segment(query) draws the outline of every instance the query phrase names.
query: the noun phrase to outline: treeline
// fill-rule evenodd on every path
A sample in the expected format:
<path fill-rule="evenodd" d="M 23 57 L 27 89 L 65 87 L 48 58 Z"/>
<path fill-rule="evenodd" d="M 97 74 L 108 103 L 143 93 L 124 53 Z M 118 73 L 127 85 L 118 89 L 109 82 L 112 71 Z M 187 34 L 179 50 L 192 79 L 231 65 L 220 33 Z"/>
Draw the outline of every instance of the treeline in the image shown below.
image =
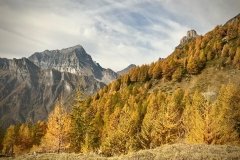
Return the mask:
<path fill-rule="evenodd" d="M 77 94 L 71 114 L 67 114 L 62 104 L 58 102 L 47 123 L 39 122 L 34 125 L 23 124 L 19 126 L 9 126 L 3 139 L 3 154 L 22 154 L 30 152 L 80 152 L 87 153 L 92 152 L 109 156 L 122 154 L 143 149 L 153 148 L 165 144 L 171 144 L 179 142 L 214 144 L 225 144 L 240 145 L 240 110 L 239 101 L 240 103 L 239 86 L 229 85 L 222 86 L 222 87 L 216 95 L 209 95 L 196 91 L 192 94 L 178 89 L 171 94 L 167 94 L 161 91 L 149 93 L 147 91 L 146 86 L 127 86 L 121 89 L 117 92 L 105 92 L 102 97 L 97 98 L 91 97 L 83 101 L 79 92 Z"/>
<path fill-rule="evenodd" d="M 31 152 L 55 152 L 70 151 L 65 148 L 69 148 L 70 142 L 69 143 L 71 127 L 71 119 L 69 114 L 64 108 L 60 101 L 58 101 L 55 106 L 54 110 L 49 116 L 47 122 L 39 121 L 35 124 L 25 123 L 17 125 L 13 125 L 9 126 L 3 135 L 1 139 L 1 150 L 2 154 L 9 155 L 19 155 Z"/>
<path fill-rule="evenodd" d="M 73 122 L 74 127 L 73 131 L 75 139 L 76 145 L 74 145 L 77 152 L 95 152 L 100 151 L 106 155 L 110 156 L 116 154 L 124 154 L 141 149 L 154 148 L 163 144 L 170 144 L 182 141 L 190 143 L 223 144 L 239 144 L 240 140 L 239 124 L 240 120 L 240 97 L 239 93 L 240 89 L 232 85 L 228 85 L 224 86 L 220 89 L 219 93 L 212 97 L 196 91 L 192 94 L 185 92 L 178 88 L 173 94 L 169 94 L 159 91 L 148 94 L 146 86 L 131 86 L 122 88 L 117 92 L 110 92 L 104 93 L 102 97 L 97 98 L 92 98 L 77 105 L 73 112 Z"/>
<path fill-rule="evenodd" d="M 223 26 L 217 26 L 213 31 L 209 32 L 203 36 L 199 36 L 191 40 L 187 43 L 176 48 L 174 52 L 170 56 L 165 59 L 161 59 L 158 61 L 149 65 L 144 65 L 135 68 L 131 70 L 129 74 L 125 75 L 119 79 L 117 83 L 127 84 L 137 82 L 144 82 L 148 81 L 152 79 L 161 79 L 168 80 L 179 81 L 187 74 L 193 74 L 191 75 L 199 74 L 203 68 L 207 65 L 215 64 L 219 67 L 226 67 L 228 66 L 240 69 L 240 19 L 238 16 L 238 19 L 234 21 Z"/>
<path fill-rule="evenodd" d="M 6 134 L 0 133 L 3 135 L 1 139 L 1 152 L 7 155 L 20 154 L 29 152 L 31 148 L 35 148 L 33 147 L 38 146 L 41 144 L 42 137 L 45 135 L 47 127 L 47 126 L 46 122 L 40 121 L 39 121 L 35 124 L 30 124 L 24 123 L 20 125 L 13 125 L 9 126 L 5 133 Z"/>

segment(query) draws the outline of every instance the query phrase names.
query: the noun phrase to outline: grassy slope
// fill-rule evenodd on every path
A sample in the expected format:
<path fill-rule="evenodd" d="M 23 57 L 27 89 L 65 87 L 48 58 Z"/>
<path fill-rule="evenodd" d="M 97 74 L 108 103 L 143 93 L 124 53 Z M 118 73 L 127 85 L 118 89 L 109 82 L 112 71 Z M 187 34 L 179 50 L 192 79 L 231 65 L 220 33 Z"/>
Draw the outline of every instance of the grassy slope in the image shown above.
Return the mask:
<path fill-rule="evenodd" d="M 156 81 L 151 90 L 160 90 L 166 92 L 172 92 L 177 88 L 181 88 L 185 90 L 191 91 L 195 91 L 197 89 L 203 92 L 211 91 L 216 92 L 220 89 L 221 85 L 230 83 L 234 84 L 239 85 L 240 74 L 240 70 L 238 70 L 231 68 L 223 68 L 212 66 L 214 65 L 210 65 L 203 70 L 202 70 L 201 74 L 197 75 L 187 75 L 183 78 L 181 82 L 174 82 L 172 81 L 164 82 L 164 80 Z"/>
<path fill-rule="evenodd" d="M 15 158 L 14 160 L 70 160 L 97 160 L 95 159 L 104 160 L 170 160 L 225 160 L 236 160 L 240 159 L 240 147 L 235 146 L 219 145 L 207 145 L 203 144 L 193 145 L 185 144 L 179 143 L 181 144 L 166 145 L 159 147 L 155 149 L 144 150 L 126 155 L 117 157 L 113 157 L 107 158 L 92 154 L 87 155 L 70 153 L 70 154 L 65 153 L 57 154 L 52 153 L 44 154 L 40 154 L 35 156 L 33 155 L 26 155 Z M 9 160 L 14 158 L 8 158 Z"/>

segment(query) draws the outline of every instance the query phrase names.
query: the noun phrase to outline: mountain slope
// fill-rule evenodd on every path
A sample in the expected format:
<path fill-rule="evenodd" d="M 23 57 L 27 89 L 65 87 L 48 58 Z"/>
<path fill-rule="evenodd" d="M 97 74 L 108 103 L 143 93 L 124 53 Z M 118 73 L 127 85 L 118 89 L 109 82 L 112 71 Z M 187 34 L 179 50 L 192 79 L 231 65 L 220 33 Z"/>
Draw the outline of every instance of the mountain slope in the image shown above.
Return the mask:
<path fill-rule="evenodd" d="M 136 67 L 136 65 L 134 64 L 130 64 L 130 65 L 122 70 L 117 72 L 119 74 L 117 75 L 122 75 L 128 73 L 131 69 Z"/>
<path fill-rule="evenodd" d="M 1 76 L 0 85 L 0 115 L 1 121 L 3 121 L 5 126 L 8 126 L 9 124 L 23 122 L 27 121 L 34 122 L 41 120 L 46 119 L 48 115 L 51 111 L 53 105 L 58 97 L 61 95 L 64 99 L 71 95 L 76 88 L 80 88 L 84 89 L 84 93 L 91 94 L 100 88 L 104 86 L 104 84 L 95 80 L 94 77 L 83 75 L 80 76 L 78 75 L 66 72 L 60 72 L 56 70 L 52 69 L 41 70 L 40 68 L 24 57 L 23 59 L 16 59 L 12 60 L 4 59 L 0 59 L 0 78 Z"/>
<path fill-rule="evenodd" d="M 82 47 L 78 45 L 79 46 L 71 47 L 66 49 L 40 52 L 35 53 L 27 59 L 28 58 L 16 59 L 8 59 L 0 58 L 0 121 L 4 122 L 4 128 L 12 124 L 26 122 L 35 122 L 38 120 L 42 120 L 47 119 L 48 115 L 52 110 L 57 98 L 62 98 L 64 101 L 73 95 L 76 89 L 80 89 L 84 94 L 92 94 L 117 77 L 117 73 L 116 73 L 110 69 L 105 69 L 93 61 L 90 55 L 88 55 Z"/>
<path fill-rule="evenodd" d="M 61 72 L 69 72 L 73 74 L 89 76 L 93 76 L 95 79 L 100 81 L 106 84 L 117 78 L 117 74 L 113 71 L 110 69 L 106 69 L 102 68 L 99 64 L 93 61 L 90 55 L 88 55 L 82 46 L 78 45 L 76 46 L 60 50 L 53 50 L 51 51 L 47 50 L 43 52 L 37 52 L 30 56 L 29 59 L 30 60 L 42 69 L 53 69 L 57 70 Z"/>
<path fill-rule="evenodd" d="M 222 26 L 218 26 L 203 36 L 193 36 L 178 47 L 167 58 L 159 60 L 149 65 L 144 65 L 134 68 L 127 73 L 100 90 L 95 95 L 90 97 L 79 106 L 88 106 L 85 111 L 89 121 L 86 125 L 95 126 L 95 132 L 90 135 L 91 127 L 86 134 L 87 138 L 92 137 L 94 141 L 89 148 L 90 152 L 100 148 L 104 154 L 109 156 L 123 154 L 141 149 L 152 148 L 168 143 L 175 143 L 179 141 L 186 141 L 192 143 L 221 144 L 229 144 L 240 143 L 239 134 L 240 136 L 240 109 L 239 105 L 240 97 L 238 93 L 240 89 L 239 81 L 240 77 L 240 16 L 234 17 L 234 19 Z M 77 108 L 73 112 L 78 115 Z M 230 116 L 231 122 L 225 118 Z M 220 117 L 222 113 L 224 116 Z"/>

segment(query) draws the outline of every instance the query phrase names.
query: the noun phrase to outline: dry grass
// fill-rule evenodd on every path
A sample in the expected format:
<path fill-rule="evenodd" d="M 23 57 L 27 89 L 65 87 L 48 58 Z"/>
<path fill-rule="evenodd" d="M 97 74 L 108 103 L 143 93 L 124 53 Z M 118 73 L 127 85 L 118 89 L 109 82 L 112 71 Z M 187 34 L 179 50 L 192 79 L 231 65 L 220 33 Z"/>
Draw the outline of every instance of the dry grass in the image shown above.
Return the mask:
<path fill-rule="evenodd" d="M 233 69 L 229 68 L 220 68 L 212 66 L 209 66 L 202 71 L 201 74 L 195 75 L 185 75 L 181 82 L 176 82 L 168 81 L 166 82 L 162 80 L 155 82 L 155 84 L 152 90 L 158 90 L 163 91 L 169 93 L 171 93 L 178 88 L 181 88 L 186 91 L 187 90 L 191 92 L 195 91 L 196 89 L 202 92 L 210 91 L 217 92 L 223 84 L 226 84 L 230 83 L 234 84 L 239 85 L 240 74 L 240 70 Z"/>
<path fill-rule="evenodd" d="M 175 144 L 173 145 L 165 145 L 161 147 L 155 149 L 149 150 L 144 150 L 121 157 L 116 158 L 116 159 L 121 160 L 239 160 L 240 158 L 240 147 L 221 145 L 223 146 L 210 145 L 198 144 L 200 145 L 179 144 Z"/>
<path fill-rule="evenodd" d="M 50 153 L 34 155 L 24 155 L 19 157 L 13 158 L 6 158 L 9 160 L 46 160 L 240 160 L 240 147 L 235 146 L 219 145 L 209 145 L 201 144 L 195 145 L 185 144 L 179 143 L 181 144 L 165 145 L 156 149 L 144 150 L 117 157 L 102 157 L 98 155 L 92 154 L 86 155 L 82 154 L 68 153 L 54 154 L 56 153 Z"/>

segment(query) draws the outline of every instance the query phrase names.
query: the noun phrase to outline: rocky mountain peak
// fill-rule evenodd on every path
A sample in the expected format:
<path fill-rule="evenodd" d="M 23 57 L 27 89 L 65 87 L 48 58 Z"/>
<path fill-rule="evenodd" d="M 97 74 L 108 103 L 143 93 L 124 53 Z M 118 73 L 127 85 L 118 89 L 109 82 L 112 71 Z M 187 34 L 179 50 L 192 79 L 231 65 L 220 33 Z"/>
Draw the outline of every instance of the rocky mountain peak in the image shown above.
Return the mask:
<path fill-rule="evenodd" d="M 110 69 L 103 69 L 98 63 L 93 61 L 91 57 L 80 44 L 72 47 L 66 48 L 59 50 L 46 50 L 42 52 L 37 52 L 30 56 L 29 58 L 13 59 L 0 58 L 0 121 L 5 122 L 3 127 L 7 127 L 11 124 L 15 124 L 21 122 L 35 122 L 38 120 L 46 119 L 53 108 L 57 98 L 61 95 L 64 102 L 71 99 L 76 89 L 81 89 L 82 92 L 86 94 L 92 94 L 113 80 L 117 78 L 117 73 L 116 73 Z"/>
<path fill-rule="evenodd" d="M 85 49 L 82 47 L 83 46 L 79 44 L 77 45 L 70 47 L 62 49 L 63 50 L 70 50 L 81 49 Z"/>
<path fill-rule="evenodd" d="M 106 84 L 117 78 L 117 73 L 113 72 L 108 72 L 110 71 L 103 68 L 99 65 L 99 64 L 95 62 L 89 54 L 87 54 L 83 47 L 81 45 L 77 45 L 72 47 L 66 48 L 59 50 L 46 50 L 42 52 L 37 52 L 30 56 L 29 58 L 31 61 L 42 69 L 53 69 L 57 70 L 61 72 L 68 72 L 74 74 L 86 76 L 92 76 L 97 80 Z"/>
<path fill-rule="evenodd" d="M 131 64 L 122 70 L 117 72 L 120 76 L 121 75 L 125 74 L 133 68 L 137 66 L 135 64 Z"/>
<path fill-rule="evenodd" d="M 70 57 L 71 56 L 76 56 L 76 55 L 78 56 L 74 58 L 84 58 L 80 56 L 83 56 L 90 57 L 86 52 L 82 46 L 81 45 L 77 45 L 72 47 L 62 49 L 60 50 L 56 49 L 58 50 L 46 50 L 42 52 L 37 52 L 30 56 L 29 59 L 32 61 L 41 60 L 45 60 L 47 58 L 56 58 L 60 56 Z"/>
<path fill-rule="evenodd" d="M 198 36 L 197 32 L 196 31 L 192 29 L 192 30 L 187 31 L 187 35 L 183 37 L 180 41 L 180 45 L 182 45 L 189 41 L 190 40 Z"/>
<path fill-rule="evenodd" d="M 66 54 L 71 54 L 69 55 L 73 54 L 80 55 L 85 55 L 89 56 L 81 45 L 75 45 L 77 46 L 73 46 L 68 48 L 61 49 L 60 52 L 58 49 L 59 53 Z"/>
<path fill-rule="evenodd" d="M 84 69 L 89 69 L 94 64 L 90 55 L 89 56 L 81 45 L 77 45 L 72 47 L 66 48 L 59 50 L 46 50 L 42 52 L 37 52 L 30 56 L 29 59 L 38 66 L 43 69 L 54 69 L 63 72 L 77 73 L 82 74 L 84 73 Z"/>
<path fill-rule="evenodd" d="M 192 38 L 196 37 L 197 36 L 197 32 L 194 30 L 191 30 L 187 31 L 187 37 Z"/>

